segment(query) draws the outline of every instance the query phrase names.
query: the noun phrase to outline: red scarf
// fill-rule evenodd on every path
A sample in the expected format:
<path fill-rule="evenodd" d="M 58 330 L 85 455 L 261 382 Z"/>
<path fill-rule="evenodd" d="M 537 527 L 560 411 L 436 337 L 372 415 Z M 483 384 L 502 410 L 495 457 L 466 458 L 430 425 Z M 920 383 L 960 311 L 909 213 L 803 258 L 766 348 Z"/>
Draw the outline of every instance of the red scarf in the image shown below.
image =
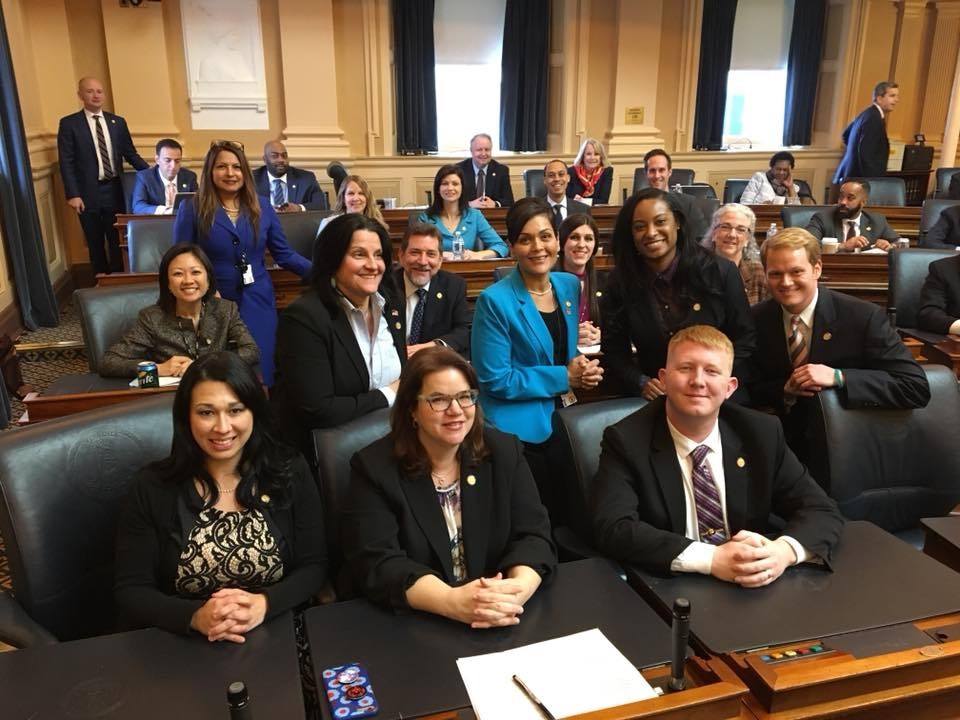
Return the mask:
<path fill-rule="evenodd" d="M 587 171 L 583 165 L 576 165 L 574 169 L 577 176 L 584 190 L 580 193 L 581 197 L 591 197 L 594 193 L 595 184 L 599 179 L 602 174 L 604 169 L 602 165 L 598 165 L 594 171 Z"/>

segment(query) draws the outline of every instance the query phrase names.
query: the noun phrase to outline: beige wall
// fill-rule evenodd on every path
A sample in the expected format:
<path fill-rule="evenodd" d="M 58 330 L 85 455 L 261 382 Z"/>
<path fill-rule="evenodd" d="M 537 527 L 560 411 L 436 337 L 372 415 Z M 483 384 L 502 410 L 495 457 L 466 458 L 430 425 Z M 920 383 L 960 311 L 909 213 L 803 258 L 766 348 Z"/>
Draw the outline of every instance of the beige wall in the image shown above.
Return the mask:
<path fill-rule="evenodd" d="M 243 142 L 254 159 L 267 139 L 286 134 L 296 164 L 317 170 L 322 186 L 333 191 L 322 169 L 335 158 L 368 177 L 375 194 L 398 197 L 402 203 L 422 202 L 436 167 L 448 158 L 403 158 L 394 156 L 392 39 L 389 20 L 389 0 L 272 0 L 260 3 L 270 128 L 262 131 L 192 131 L 190 124 L 179 0 L 148 3 L 142 8 L 120 8 L 117 0 L 0 0 L 6 17 L 33 166 L 48 261 L 54 281 L 61 280 L 71 265 L 88 259 L 76 218 L 66 209 L 56 168 L 55 136 L 59 117 L 80 108 L 75 93 L 76 80 L 85 74 L 99 77 L 107 87 L 108 107 L 126 117 L 141 154 L 150 161 L 156 139 L 169 134 L 184 142 L 186 164 L 197 168 L 211 140 L 226 135 Z M 653 0 L 657 14 L 638 14 L 632 0 L 552 0 L 549 155 L 572 156 L 584 136 L 607 138 L 615 149 L 615 199 L 632 181 L 633 171 L 656 136 L 675 154 L 675 165 L 696 168 L 699 178 L 721 188 L 725 177 L 742 177 L 764 166 L 769 153 L 694 153 L 690 147 L 700 32 L 699 15 L 704 0 Z M 903 140 L 922 130 L 937 145 L 941 138 L 955 68 L 930 58 L 955 58 L 960 40 L 960 0 L 832 0 L 814 120 L 814 148 L 798 151 L 798 176 L 810 181 L 819 196 L 840 154 L 839 132 L 867 102 L 874 82 L 900 72 L 903 103 L 890 120 L 890 135 Z M 522 193 L 521 170 L 543 165 L 543 155 L 509 157 L 516 193 Z M 626 107 L 639 104 L 648 108 L 642 133 L 623 125 Z M 0 312 L 11 300 L 9 276 L 0 254 Z M 649 17 L 660 17 L 652 28 Z"/>

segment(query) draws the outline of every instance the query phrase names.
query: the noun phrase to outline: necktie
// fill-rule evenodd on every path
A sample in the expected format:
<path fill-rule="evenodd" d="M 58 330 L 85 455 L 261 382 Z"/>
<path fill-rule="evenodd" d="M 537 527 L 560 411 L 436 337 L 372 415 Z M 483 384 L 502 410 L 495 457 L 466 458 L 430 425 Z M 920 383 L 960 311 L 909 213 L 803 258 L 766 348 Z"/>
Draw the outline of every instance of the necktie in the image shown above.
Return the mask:
<path fill-rule="evenodd" d="M 103 167 L 104 180 L 109 180 L 115 178 L 115 173 L 112 164 L 110 154 L 107 147 L 101 115 L 92 115 L 95 121 L 98 150 Z"/>
<path fill-rule="evenodd" d="M 847 220 L 848 227 L 845 235 L 845 239 L 848 240 L 852 238 L 857 236 L 856 228 L 855 224 L 853 220 Z"/>
<path fill-rule="evenodd" d="M 701 541 L 716 545 L 722 544 L 727 539 L 723 519 L 723 512 L 718 489 L 708 465 L 705 461 L 706 456 L 710 449 L 707 445 L 699 445 L 690 454 L 693 463 L 692 470 L 692 479 L 698 526 L 698 531 Z"/>
<path fill-rule="evenodd" d="M 411 345 L 419 343 L 423 320 L 425 305 L 425 299 L 427 292 L 423 287 L 416 290 L 418 301 L 413 313 L 411 320 L 410 331 L 408 335 L 407 343 Z"/>
<path fill-rule="evenodd" d="M 174 204 L 176 193 L 176 188 L 174 183 L 166 183 L 166 196 L 165 203 L 167 207 L 172 207 Z"/>
<path fill-rule="evenodd" d="M 553 206 L 554 214 L 554 229 L 558 230 L 564 219 L 562 212 L 562 204 L 557 204 Z"/>
<path fill-rule="evenodd" d="M 477 197 L 479 198 L 485 195 L 485 169 L 480 169 L 477 176 L 477 189 Z"/>
<path fill-rule="evenodd" d="M 284 183 L 279 179 L 274 179 L 274 182 L 272 198 L 272 204 L 276 207 L 282 207 L 285 203 Z"/>
<path fill-rule="evenodd" d="M 798 314 L 791 317 L 791 333 L 788 344 L 791 363 L 793 367 L 798 367 L 807 361 L 808 353 L 805 332 L 806 325 Z"/>

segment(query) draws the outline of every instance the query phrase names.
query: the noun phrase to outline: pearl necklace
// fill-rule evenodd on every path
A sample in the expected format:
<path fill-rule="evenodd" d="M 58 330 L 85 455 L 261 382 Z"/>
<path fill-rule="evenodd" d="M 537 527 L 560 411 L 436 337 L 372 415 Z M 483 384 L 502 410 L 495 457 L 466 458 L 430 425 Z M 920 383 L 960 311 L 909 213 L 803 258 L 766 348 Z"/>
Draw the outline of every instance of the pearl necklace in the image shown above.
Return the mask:
<path fill-rule="evenodd" d="M 536 291 L 528 288 L 528 292 L 533 295 L 539 296 L 543 296 L 548 294 L 553 290 L 551 282 L 547 289 L 542 291 Z"/>

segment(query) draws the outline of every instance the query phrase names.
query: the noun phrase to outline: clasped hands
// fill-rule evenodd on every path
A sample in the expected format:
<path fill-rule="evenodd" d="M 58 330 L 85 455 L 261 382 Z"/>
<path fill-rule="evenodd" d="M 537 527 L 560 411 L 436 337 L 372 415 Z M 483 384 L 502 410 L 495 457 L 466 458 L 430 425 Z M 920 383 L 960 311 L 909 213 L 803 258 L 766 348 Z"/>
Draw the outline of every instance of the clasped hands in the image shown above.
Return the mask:
<path fill-rule="evenodd" d="M 223 640 L 238 643 L 244 643 L 246 633 L 258 626 L 264 621 L 268 605 L 266 596 L 262 594 L 252 593 L 236 588 L 223 588 L 213 593 L 207 601 L 192 615 L 190 627 L 205 636 L 211 642 Z"/>
<path fill-rule="evenodd" d="M 570 388 L 582 388 L 587 389 L 596 387 L 601 382 L 603 375 L 603 369 L 599 363 L 599 359 L 590 360 L 585 355 L 578 355 L 572 359 L 568 365 L 568 380 Z"/>
<path fill-rule="evenodd" d="M 796 563 L 798 559 L 792 546 L 782 538 L 771 540 L 757 533 L 742 529 L 728 541 L 716 548 L 711 565 L 711 575 L 722 580 L 735 583 L 748 588 L 754 588 L 769 585 L 781 576 L 786 568 Z"/>
<path fill-rule="evenodd" d="M 805 397 L 811 397 L 816 393 L 826 388 L 835 387 L 835 373 L 834 368 L 824 365 L 807 363 L 794 369 L 784 387 L 784 392 L 789 395 Z"/>
<path fill-rule="evenodd" d="M 477 579 L 458 587 L 450 588 L 448 598 L 449 608 L 447 615 L 453 619 L 469 624 L 473 629 L 482 629 L 515 625 L 519 623 L 519 617 L 524 611 L 523 605 L 535 589 L 526 587 L 524 583 L 518 579 L 504 578 L 502 573 L 497 573 L 494 577 Z"/>
<path fill-rule="evenodd" d="M 181 377 L 192 362 L 191 358 L 183 356 L 178 356 L 174 355 L 164 362 L 157 364 L 158 372 L 158 376 L 171 377 Z"/>
<path fill-rule="evenodd" d="M 594 346 L 600 344 L 601 338 L 601 331 L 592 321 L 585 321 L 578 324 L 578 339 L 577 344 L 581 347 L 585 347 Z"/>

